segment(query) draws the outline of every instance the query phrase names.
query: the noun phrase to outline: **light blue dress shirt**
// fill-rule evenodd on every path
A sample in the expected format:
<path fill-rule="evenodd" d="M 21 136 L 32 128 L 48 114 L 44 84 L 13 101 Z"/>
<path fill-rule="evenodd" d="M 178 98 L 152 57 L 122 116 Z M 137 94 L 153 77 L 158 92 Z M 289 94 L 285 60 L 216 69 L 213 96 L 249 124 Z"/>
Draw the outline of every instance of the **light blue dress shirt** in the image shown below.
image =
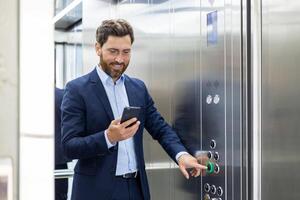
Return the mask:
<path fill-rule="evenodd" d="M 124 107 L 129 106 L 129 102 L 124 83 L 125 76 L 123 75 L 114 83 L 113 79 L 104 72 L 100 66 L 96 66 L 97 72 L 101 80 L 104 87 L 112 109 L 113 113 L 115 119 L 120 119 L 123 111 Z M 116 171 L 116 175 L 122 175 L 127 173 L 131 173 L 137 171 L 137 167 L 136 156 L 134 148 L 134 141 L 132 137 L 122 141 L 119 141 Z M 108 147 L 109 148 L 117 144 L 111 144 L 107 137 L 107 133 L 105 131 L 105 136 Z"/>

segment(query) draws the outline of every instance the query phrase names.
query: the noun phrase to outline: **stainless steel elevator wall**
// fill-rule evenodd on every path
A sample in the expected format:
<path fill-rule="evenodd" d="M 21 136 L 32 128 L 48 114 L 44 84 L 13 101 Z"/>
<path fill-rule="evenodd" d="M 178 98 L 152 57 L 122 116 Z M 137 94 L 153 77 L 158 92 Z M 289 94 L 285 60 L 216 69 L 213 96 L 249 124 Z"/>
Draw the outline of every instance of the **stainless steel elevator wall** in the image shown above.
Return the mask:
<path fill-rule="evenodd" d="M 241 3 L 237 0 L 224 0 L 220 1 L 206 0 L 138 0 L 122 1 L 118 2 L 103 0 L 90 0 L 83 3 L 83 38 L 84 68 L 87 73 L 98 63 L 94 50 L 95 32 L 102 20 L 112 18 L 123 18 L 129 21 L 133 26 L 135 33 L 131 62 L 126 73 L 131 76 L 140 78 L 145 82 L 160 112 L 179 134 L 191 154 L 196 155 L 200 151 L 219 152 L 220 160 L 215 162 L 220 166 L 220 173 L 185 180 L 176 165 L 163 150 L 148 134 L 144 134 L 144 150 L 152 200 L 159 200 L 173 199 L 178 200 L 184 200 L 204 199 L 204 194 L 209 194 L 211 198 L 218 198 L 232 200 L 242 200 L 242 150 L 241 89 L 242 48 L 241 41 Z M 223 194 L 219 196 L 203 190 L 204 183 L 222 187 Z M 216 149 L 211 149 L 210 144 L 211 140 L 215 140 L 217 144 Z M 212 21 L 208 22 L 208 16 L 213 17 Z"/>
<path fill-rule="evenodd" d="M 276 0 L 263 0 L 262 3 L 262 177 L 261 175 L 262 183 L 261 194 L 263 200 L 272 199 L 277 200 L 286 198 L 295 200 L 300 198 L 300 192 L 299 188 L 300 176 L 299 170 L 300 162 L 299 149 L 300 111 L 299 100 L 300 96 L 299 83 L 299 78 L 300 70 L 299 66 L 300 60 L 300 52 L 299 48 L 300 40 L 300 5 L 299 1 L 288 0 L 284 1 Z"/>

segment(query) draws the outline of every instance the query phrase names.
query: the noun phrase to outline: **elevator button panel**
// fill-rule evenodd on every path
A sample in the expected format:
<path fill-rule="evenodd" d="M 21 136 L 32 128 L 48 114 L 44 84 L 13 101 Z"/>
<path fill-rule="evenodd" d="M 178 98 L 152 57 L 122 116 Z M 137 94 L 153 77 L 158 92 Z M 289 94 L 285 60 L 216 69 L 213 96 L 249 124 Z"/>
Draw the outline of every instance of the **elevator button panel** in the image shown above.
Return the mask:
<path fill-rule="evenodd" d="M 215 185 L 209 185 L 207 182 L 204 186 L 204 190 L 206 194 L 204 195 L 204 199 L 222 199 L 220 198 L 223 194 L 223 190 L 221 186 L 216 187 Z M 213 198 L 211 198 L 211 196 L 209 195 L 212 195 Z M 208 194 L 209 192 L 210 194 Z"/>
<path fill-rule="evenodd" d="M 221 171 L 221 163 L 223 162 L 222 149 L 219 148 L 219 145 L 217 148 L 217 141 L 213 138 L 209 140 L 209 141 L 204 147 L 209 150 L 207 152 L 207 156 L 208 160 L 206 164 L 207 168 L 206 172 L 207 176 L 204 177 L 203 190 L 203 199 L 216 200 L 222 200 L 222 199 L 225 195 L 223 190 L 224 186 L 224 182 L 222 181 L 224 177 L 224 173 L 220 173 Z M 221 144 L 220 147 L 222 146 Z"/>

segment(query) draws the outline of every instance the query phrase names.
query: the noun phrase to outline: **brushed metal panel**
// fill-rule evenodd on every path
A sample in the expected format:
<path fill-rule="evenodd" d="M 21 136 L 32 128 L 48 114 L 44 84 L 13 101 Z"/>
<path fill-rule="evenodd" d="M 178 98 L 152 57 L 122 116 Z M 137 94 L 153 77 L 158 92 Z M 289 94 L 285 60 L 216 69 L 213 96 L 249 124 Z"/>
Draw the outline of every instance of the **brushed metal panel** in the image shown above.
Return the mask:
<path fill-rule="evenodd" d="M 200 15 L 200 1 L 172 1 L 172 16 L 171 20 L 172 26 L 172 33 L 173 75 L 173 109 L 172 107 L 173 114 L 172 116 L 173 126 L 183 141 L 185 145 L 190 152 L 188 153 L 194 154 L 194 149 L 201 150 L 201 137 L 200 100 L 200 57 L 201 39 L 200 30 L 201 26 Z M 178 169 L 174 171 L 174 184 L 173 199 L 179 200 L 184 199 L 188 200 L 199 199 L 201 196 L 201 178 L 191 178 L 187 181 L 182 175 Z"/>
<path fill-rule="evenodd" d="M 299 48 L 300 40 L 300 2 L 289 0 L 285 1 L 273 0 L 263 0 L 262 3 L 262 199 L 282 199 L 287 197 L 290 199 L 300 199 L 299 185 L 300 177 L 299 168 L 300 162 L 299 155 L 300 149 L 299 144 L 300 138 L 299 134 L 300 126 L 300 113 L 299 100 L 300 96 L 299 83 L 299 78 L 300 68 L 299 70 L 300 54 Z"/>

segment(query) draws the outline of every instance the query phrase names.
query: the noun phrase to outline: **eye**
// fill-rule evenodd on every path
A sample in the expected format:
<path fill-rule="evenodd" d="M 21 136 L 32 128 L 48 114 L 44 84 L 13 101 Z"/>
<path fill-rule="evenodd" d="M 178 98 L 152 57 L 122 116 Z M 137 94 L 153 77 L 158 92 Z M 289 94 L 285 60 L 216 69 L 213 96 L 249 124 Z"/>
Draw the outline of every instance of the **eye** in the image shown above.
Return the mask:
<path fill-rule="evenodd" d="M 112 54 L 118 53 L 117 52 L 117 50 L 115 49 L 108 49 L 108 51 Z"/>
<path fill-rule="evenodd" d="M 125 50 L 124 49 L 123 54 L 127 55 L 130 54 L 130 50 Z"/>

